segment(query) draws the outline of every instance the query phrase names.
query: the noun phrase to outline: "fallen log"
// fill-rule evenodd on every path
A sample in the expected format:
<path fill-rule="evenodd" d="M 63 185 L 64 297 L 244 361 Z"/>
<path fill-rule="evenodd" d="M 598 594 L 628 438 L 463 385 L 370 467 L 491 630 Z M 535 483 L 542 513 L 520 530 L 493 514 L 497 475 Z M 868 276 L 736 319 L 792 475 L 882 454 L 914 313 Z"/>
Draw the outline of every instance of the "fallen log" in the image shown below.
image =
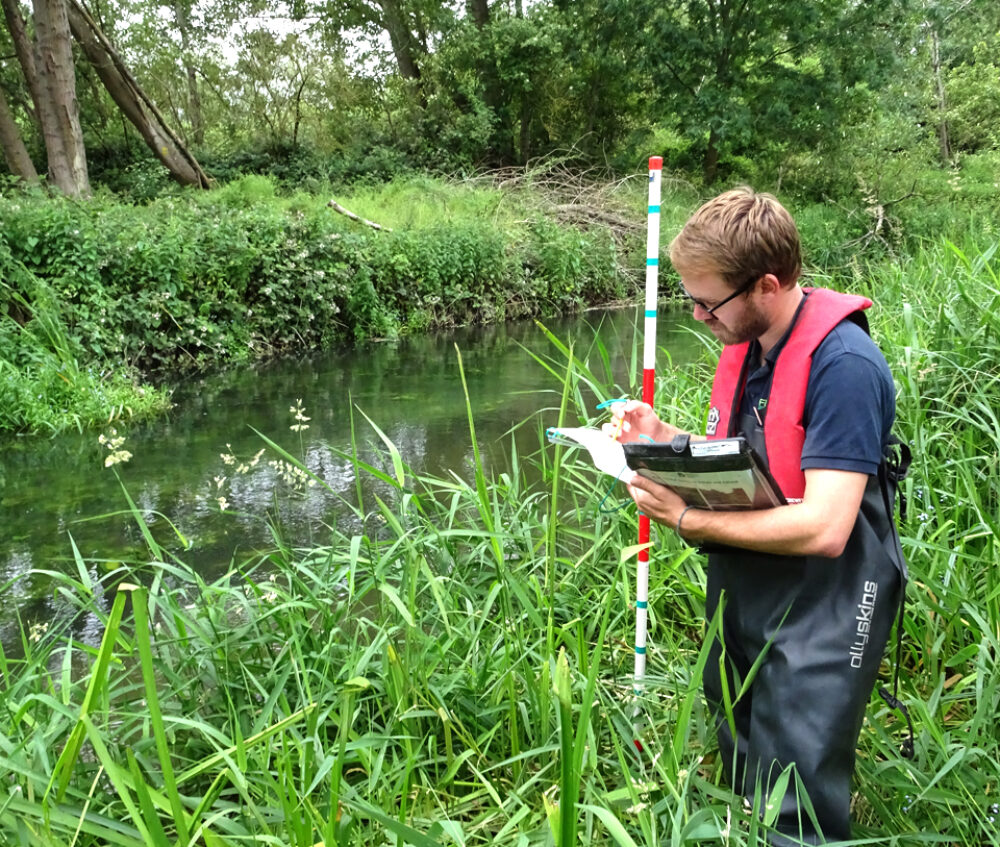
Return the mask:
<path fill-rule="evenodd" d="M 361 217 L 340 205 L 335 200 L 331 199 L 327 205 L 339 213 L 357 222 L 381 231 L 392 232 L 392 229 Z"/>

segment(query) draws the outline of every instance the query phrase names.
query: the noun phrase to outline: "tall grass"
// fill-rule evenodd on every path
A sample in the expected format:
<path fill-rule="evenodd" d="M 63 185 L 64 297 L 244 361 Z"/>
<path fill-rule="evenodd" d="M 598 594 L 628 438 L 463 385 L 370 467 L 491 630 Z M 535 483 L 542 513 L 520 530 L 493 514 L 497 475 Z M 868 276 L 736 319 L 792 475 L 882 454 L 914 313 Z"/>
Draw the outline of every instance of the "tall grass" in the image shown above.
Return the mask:
<path fill-rule="evenodd" d="M 133 370 L 123 365 L 116 367 L 96 364 L 86 356 L 79 342 L 69 332 L 62 308 L 52 289 L 5 254 L 5 245 L 0 242 L 0 434 L 55 433 L 69 429 L 82 429 L 121 420 L 140 419 L 161 413 L 171 406 L 167 391 L 139 383 Z M 17 287 L 7 283 L 12 278 Z"/>
<path fill-rule="evenodd" d="M 910 604 L 905 628 L 903 685 L 918 725 L 916 760 L 908 762 L 892 755 L 898 739 L 885 733 L 883 721 L 869 724 L 865 737 L 871 744 L 859 767 L 858 815 L 870 826 L 888 820 L 887 831 L 947 834 L 950 844 L 1000 844 L 1000 735 L 995 718 L 1000 711 L 1000 581 L 998 577 L 1000 514 L 1000 290 L 995 243 L 984 250 L 945 243 L 927 248 L 906 264 L 882 267 L 871 277 L 871 291 L 880 304 L 873 331 L 888 355 L 898 382 L 899 429 L 914 447 L 915 461 L 906 488 L 910 509 L 902 531 L 911 571 Z"/>
<path fill-rule="evenodd" d="M 100 618 L 104 636 L 98 647 L 76 641 L 68 619 L 43 631 L 26 620 L 18 656 L 0 653 L 0 839 L 17 845 L 468 844 L 750 845 L 762 843 L 770 820 L 766 802 L 749 814 L 728 792 L 700 691 L 706 636 L 702 558 L 664 531 L 657 537 L 650 583 L 650 646 L 641 755 L 632 744 L 632 559 L 635 512 L 599 510 L 608 486 L 581 462 L 541 442 L 537 454 L 511 456 L 511 471 L 491 474 L 477 461 L 469 479 L 418 475 L 387 439 L 385 469 L 357 462 L 358 473 L 392 486 L 389 499 L 360 488 L 354 507 L 366 531 L 354 535 L 328 529 L 328 543 L 303 549 L 285 540 L 274 552 L 208 583 L 147 539 L 148 555 L 98 579 L 78 556 L 74 575 L 53 575 L 59 592 L 83 616 Z M 917 449 L 902 536 L 913 574 L 905 629 L 901 693 L 917 722 L 916 759 L 907 762 L 897 754 L 903 725 L 875 699 L 860 742 L 854 809 L 859 843 L 995 845 L 1000 765 L 997 552 L 1000 305 L 993 259 L 942 244 L 904 268 L 880 265 L 849 285 L 878 292 L 872 327 L 899 380 L 899 429 Z M 565 419 L 586 418 L 590 393 L 619 394 L 599 341 L 587 351 L 555 344 L 549 364 Z M 663 406 L 679 409 L 684 424 L 697 427 L 707 395 L 707 358 L 694 368 L 666 367 L 657 389 Z M 289 462 L 294 455 L 269 442 Z"/>

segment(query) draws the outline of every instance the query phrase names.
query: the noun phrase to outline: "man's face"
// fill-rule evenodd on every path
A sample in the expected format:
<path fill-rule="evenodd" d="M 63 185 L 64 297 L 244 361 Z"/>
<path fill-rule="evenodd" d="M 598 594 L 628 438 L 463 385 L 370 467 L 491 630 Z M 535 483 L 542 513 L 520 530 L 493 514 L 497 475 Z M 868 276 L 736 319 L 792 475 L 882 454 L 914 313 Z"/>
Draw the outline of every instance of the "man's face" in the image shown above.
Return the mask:
<path fill-rule="evenodd" d="M 724 345 L 740 344 L 758 338 L 769 329 L 769 320 L 758 308 L 754 296 L 757 279 L 747 280 L 734 290 L 724 282 L 719 274 L 714 272 L 692 272 L 682 274 L 681 287 L 694 304 L 694 318 L 703 322 Z"/>

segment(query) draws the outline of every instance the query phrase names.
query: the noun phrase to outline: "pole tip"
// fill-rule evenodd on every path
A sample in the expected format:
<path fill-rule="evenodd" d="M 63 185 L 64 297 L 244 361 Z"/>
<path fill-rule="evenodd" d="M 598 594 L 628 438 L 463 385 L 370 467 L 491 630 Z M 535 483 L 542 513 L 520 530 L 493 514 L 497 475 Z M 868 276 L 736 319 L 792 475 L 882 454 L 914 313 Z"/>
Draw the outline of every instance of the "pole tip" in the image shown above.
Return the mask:
<path fill-rule="evenodd" d="M 649 159 L 649 170 L 662 170 L 663 160 L 662 156 L 651 156 Z"/>

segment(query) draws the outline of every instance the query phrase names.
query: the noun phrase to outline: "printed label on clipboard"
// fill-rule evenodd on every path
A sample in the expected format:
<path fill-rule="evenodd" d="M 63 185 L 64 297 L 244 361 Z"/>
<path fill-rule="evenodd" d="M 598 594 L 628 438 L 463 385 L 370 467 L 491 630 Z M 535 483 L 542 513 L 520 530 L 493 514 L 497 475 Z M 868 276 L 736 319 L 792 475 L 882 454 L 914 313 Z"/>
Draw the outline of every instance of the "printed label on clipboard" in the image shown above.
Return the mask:
<path fill-rule="evenodd" d="M 690 453 L 692 457 L 712 456 L 723 455 L 737 455 L 740 451 L 740 442 L 736 439 L 724 439 L 720 440 L 711 440 L 695 442 L 690 442 Z"/>

